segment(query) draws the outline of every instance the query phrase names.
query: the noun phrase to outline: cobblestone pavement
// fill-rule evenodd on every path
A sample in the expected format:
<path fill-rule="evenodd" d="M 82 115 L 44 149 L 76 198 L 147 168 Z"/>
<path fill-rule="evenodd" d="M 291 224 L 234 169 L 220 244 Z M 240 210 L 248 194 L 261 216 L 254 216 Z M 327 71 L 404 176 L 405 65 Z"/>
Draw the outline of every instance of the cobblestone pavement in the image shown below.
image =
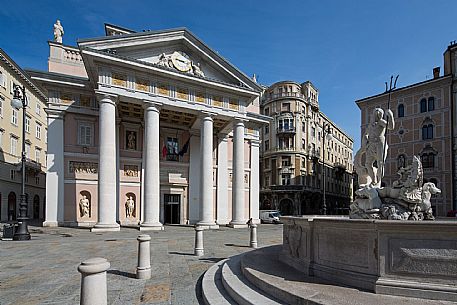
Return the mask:
<path fill-rule="evenodd" d="M 32 241 L 0 241 L 0 305 L 15 304 L 27 305 L 44 304 L 79 304 L 80 276 L 77 267 L 81 261 L 94 257 L 104 257 L 112 264 L 107 276 L 108 294 L 108 304 L 202 304 L 201 293 L 198 282 L 203 274 L 211 265 L 220 260 L 249 250 L 249 229 L 234 229 L 222 227 L 218 230 L 204 231 L 204 239 L 205 255 L 201 258 L 193 256 L 194 238 L 194 231 L 193 227 L 173 226 L 166 226 L 163 232 L 148 232 L 151 236 L 151 256 L 152 278 L 148 280 L 135 280 L 135 270 L 137 262 L 137 237 L 140 233 L 136 229 L 122 228 L 120 232 L 100 233 L 92 233 L 86 229 L 64 228 L 45 228 L 32 226 L 28 228 L 32 235 Z M 282 243 L 282 225 L 265 225 L 258 226 L 258 236 L 259 246 Z"/>

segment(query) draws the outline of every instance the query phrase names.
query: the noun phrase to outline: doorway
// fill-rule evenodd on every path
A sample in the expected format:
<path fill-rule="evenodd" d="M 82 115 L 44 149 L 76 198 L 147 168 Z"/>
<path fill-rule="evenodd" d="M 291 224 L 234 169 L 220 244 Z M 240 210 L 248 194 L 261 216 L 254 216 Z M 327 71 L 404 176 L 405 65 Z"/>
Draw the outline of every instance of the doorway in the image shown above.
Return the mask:
<path fill-rule="evenodd" d="M 40 205 L 40 203 L 39 196 L 37 195 L 34 196 L 33 205 L 33 219 L 39 219 Z"/>
<path fill-rule="evenodd" d="M 164 194 L 164 208 L 165 206 L 164 212 L 165 224 L 180 224 L 180 203 L 181 195 L 177 194 Z"/>
<path fill-rule="evenodd" d="M 8 221 L 12 221 L 16 220 L 16 195 L 14 192 L 10 192 L 8 196 Z"/>

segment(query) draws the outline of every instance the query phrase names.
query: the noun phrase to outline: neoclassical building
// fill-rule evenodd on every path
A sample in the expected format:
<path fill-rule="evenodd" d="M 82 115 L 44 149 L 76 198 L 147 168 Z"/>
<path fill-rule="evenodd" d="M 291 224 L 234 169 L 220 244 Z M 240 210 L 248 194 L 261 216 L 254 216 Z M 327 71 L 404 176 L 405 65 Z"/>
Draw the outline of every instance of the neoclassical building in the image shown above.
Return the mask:
<path fill-rule="evenodd" d="M 259 217 L 259 129 L 269 119 L 259 114 L 259 98 L 262 88 L 184 28 L 159 31 L 135 32 L 124 28 L 105 24 L 105 37 L 78 40 L 77 47 L 65 45 L 57 41 L 49 42 L 50 52 L 47 71 L 29 71 L 33 79 L 48 91 L 48 143 L 46 225 L 93 226 L 93 230 L 119 230 L 119 226 L 140 225 L 141 230 L 163 229 L 163 224 L 198 224 L 215 229 L 218 225 L 245 226 L 250 217 L 257 222 Z"/>
<path fill-rule="evenodd" d="M 293 215 L 318 214 L 322 212 L 325 186 L 326 209 L 328 214 L 342 214 L 347 213 L 352 196 L 353 146 L 353 139 L 319 110 L 319 90 L 309 81 L 300 84 L 293 81 L 280 81 L 265 89 L 261 101 L 261 110 L 264 115 L 272 118 L 271 122 L 262 129 L 261 170 L 261 209 L 279 209 L 283 215 Z M 327 137 L 328 132 L 332 134 L 331 138 Z M 326 134 L 322 133 L 325 127 Z"/>

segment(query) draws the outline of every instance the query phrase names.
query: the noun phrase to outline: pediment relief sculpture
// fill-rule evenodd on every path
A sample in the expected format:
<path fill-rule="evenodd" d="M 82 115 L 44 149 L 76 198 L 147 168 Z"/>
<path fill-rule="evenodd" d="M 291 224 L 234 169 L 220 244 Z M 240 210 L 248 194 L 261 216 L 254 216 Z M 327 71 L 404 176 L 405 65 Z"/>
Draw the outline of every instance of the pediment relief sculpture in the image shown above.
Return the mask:
<path fill-rule="evenodd" d="M 192 61 L 189 56 L 185 53 L 181 51 L 176 51 L 171 54 L 167 54 L 163 53 L 159 55 L 157 65 L 164 67 L 169 68 L 175 69 L 181 72 L 188 73 L 200 77 L 205 77 L 205 73 L 201 70 L 200 63 Z"/>

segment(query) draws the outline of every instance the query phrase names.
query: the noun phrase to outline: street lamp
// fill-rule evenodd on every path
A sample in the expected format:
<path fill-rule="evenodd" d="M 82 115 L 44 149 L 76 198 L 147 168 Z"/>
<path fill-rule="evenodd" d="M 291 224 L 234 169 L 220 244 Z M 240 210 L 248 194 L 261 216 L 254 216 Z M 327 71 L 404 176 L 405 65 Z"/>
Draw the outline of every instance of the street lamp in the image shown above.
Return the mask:
<path fill-rule="evenodd" d="M 323 199 L 322 210 L 322 214 L 325 215 L 327 214 L 326 195 L 326 178 L 325 157 L 325 142 L 327 141 L 331 141 L 333 138 L 331 131 L 330 125 L 331 124 L 323 122 L 322 137 L 322 157 L 323 155 L 322 164 L 322 171 L 323 179 L 322 177 L 323 185 Z"/>
<path fill-rule="evenodd" d="M 18 221 L 19 226 L 13 236 L 13 240 L 30 240 L 31 238 L 29 231 L 28 233 L 27 222 L 28 218 L 27 217 L 27 198 L 25 192 L 25 177 L 26 173 L 25 166 L 26 161 L 25 140 L 25 127 L 26 113 L 27 99 L 26 97 L 25 84 L 22 88 L 18 85 L 13 84 L 14 96 L 11 102 L 11 106 L 18 110 L 22 107 L 23 111 L 22 141 L 22 155 L 21 160 L 22 180 L 20 200 L 19 214 Z"/>

